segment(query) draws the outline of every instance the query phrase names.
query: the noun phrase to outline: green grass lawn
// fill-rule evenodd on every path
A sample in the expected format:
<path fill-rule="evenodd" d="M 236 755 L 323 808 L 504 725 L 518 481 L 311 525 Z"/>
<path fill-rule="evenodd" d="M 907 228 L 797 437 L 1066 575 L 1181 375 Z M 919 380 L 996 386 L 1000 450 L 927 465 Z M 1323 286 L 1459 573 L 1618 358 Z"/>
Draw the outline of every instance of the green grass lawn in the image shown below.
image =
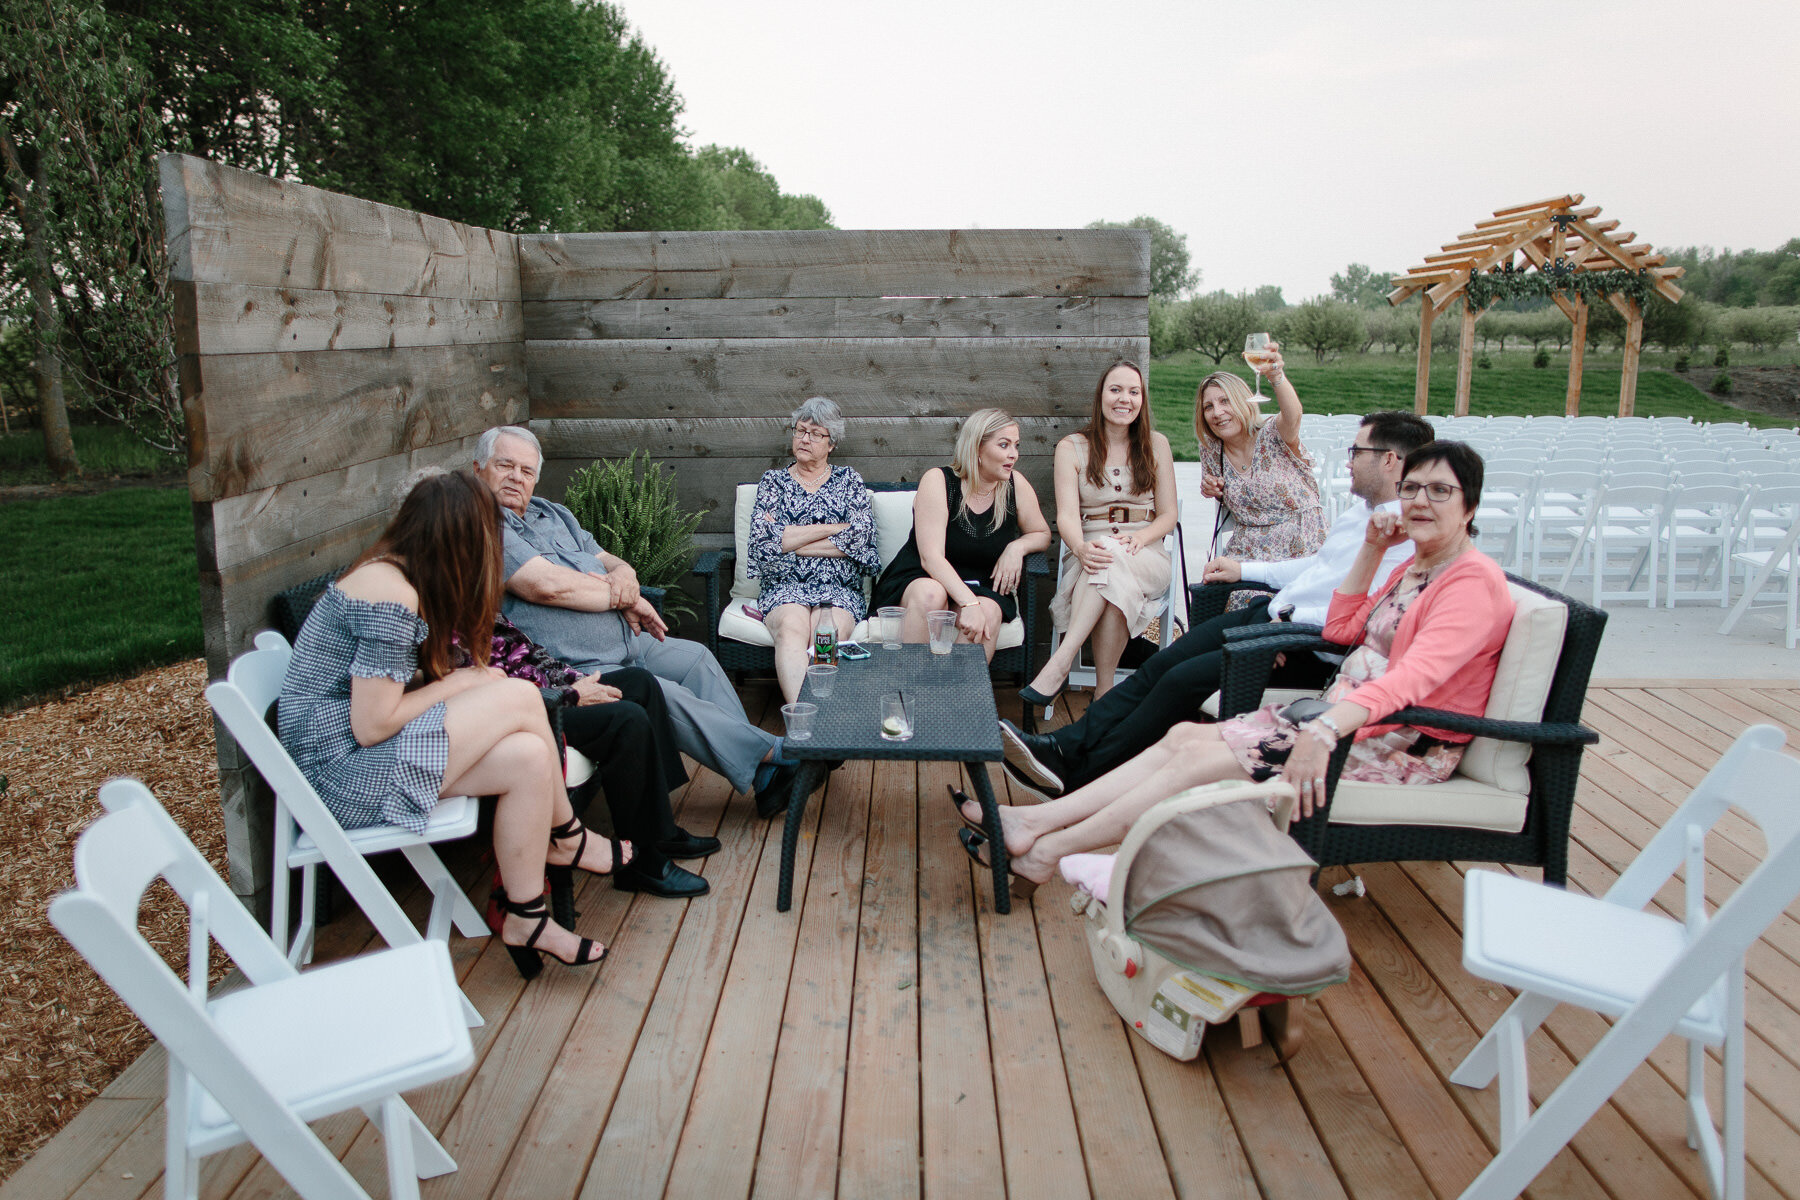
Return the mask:
<path fill-rule="evenodd" d="M 81 682 L 97 681 L 196 656 L 202 652 L 197 573 L 190 504 L 185 488 L 129 488 L 98 494 L 9 502 L 0 507 L 7 534 L 0 544 L 0 706 Z"/>
<path fill-rule="evenodd" d="M 1416 368 L 1411 355 L 1359 355 L 1318 366 L 1304 353 L 1288 359 L 1288 372 L 1306 410 L 1319 413 L 1366 412 L 1384 408 L 1412 411 Z M 1474 371 L 1470 405 L 1471 415 L 1563 415 L 1568 365 L 1567 354 L 1553 355 L 1550 368 L 1533 368 L 1529 350 L 1490 354 L 1494 368 Z M 1150 363 L 1150 392 L 1158 429 L 1168 436 L 1177 459 L 1193 459 L 1198 448 L 1193 428 L 1193 401 L 1200 380 L 1217 369 L 1208 358 L 1190 350 Z M 1697 386 L 1646 364 L 1638 379 L 1634 412 L 1641 416 L 1691 416 L 1697 421 L 1749 422 L 1760 426 L 1792 424 L 1779 417 L 1739 410 L 1714 400 Z M 1583 371 L 1582 412 L 1594 415 L 1616 414 L 1621 371 L 1617 356 L 1588 355 Z M 1428 416 L 1449 416 L 1454 404 L 1456 365 L 1454 354 L 1433 356 Z M 1708 367 L 1691 373 L 1702 384 L 1716 372 Z M 1249 375 L 1240 358 L 1234 366 L 1247 381 Z"/>
<path fill-rule="evenodd" d="M 77 458 L 88 478 L 139 477 L 179 474 L 186 466 L 179 457 L 167 455 L 147 445 L 129 430 L 117 425 L 94 425 L 76 424 L 71 430 Z M 0 485 L 47 484 L 54 481 L 44 461 L 43 437 L 40 431 L 31 429 L 0 436 Z"/>

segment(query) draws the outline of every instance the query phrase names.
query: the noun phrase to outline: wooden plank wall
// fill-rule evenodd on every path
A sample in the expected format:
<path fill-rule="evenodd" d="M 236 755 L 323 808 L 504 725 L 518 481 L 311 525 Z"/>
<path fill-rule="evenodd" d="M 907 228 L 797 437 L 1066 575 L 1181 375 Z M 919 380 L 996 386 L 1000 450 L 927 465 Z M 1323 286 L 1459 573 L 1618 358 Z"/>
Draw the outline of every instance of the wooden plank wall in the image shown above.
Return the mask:
<path fill-rule="evenodd" d="M 532 425 L 546 447 L 543 494 L 559 499 L 571 473 L 594 460 L 644 448 L 674 468 L 684 505 L 709 510 L 700 534 L 723 541 L 729 533 L 733 487 L 790 460 L 785 421 L 801 400 L 822 393 L 843 407 L 849 428 L 832 461 L 856 467 L 869 481 L 917 480 L 921 471 L 948 460 L 960 419 L 973 409 L 996 404 L 1022 417 L 1023 469 L 1050 506 L 1050 454 L 1058 438 L 1085 423 L 1100 374 L 1117 357 L 1148 361 L 1149 241 L 1142 231 L 972 230 L 634 233 L 520 236 L 519 254 Z"/>
<path fill-rule="evenodd" d="M 192 156 L 168 155 L 160 163 L 175 302 L 209 675 L 216 677 L 269 621 L 269 599 L 282 589 L 346 564 L 386 524 L 402 480 L 420 465 L 464 465 L 484 428 L 528 417 L 516 237 L 225 167 Z M 245 897 L 265 892 L 270 842 L 267 811 L 251 799 L 250 771 L 221 727 L 220 765 L 233 887 Z"/>

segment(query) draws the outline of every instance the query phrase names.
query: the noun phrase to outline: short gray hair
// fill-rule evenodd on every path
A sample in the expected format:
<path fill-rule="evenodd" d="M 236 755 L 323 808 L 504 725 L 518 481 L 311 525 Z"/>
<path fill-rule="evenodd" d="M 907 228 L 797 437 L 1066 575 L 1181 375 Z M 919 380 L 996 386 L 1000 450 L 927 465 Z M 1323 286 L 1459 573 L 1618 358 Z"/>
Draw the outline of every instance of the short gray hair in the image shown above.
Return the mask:
<path fill-rule="evenodd" d="M 526 442 L 536 451 L 539 460 L 538 467 L 542 467 L 543 455 L 541 445 L 535 435 L 525 428 L 518 426 L 503 426 L 489 429 L 480 436 L 474 457 L 477 466 L 485 466 L 494 454 L 498 439 L 502 436 L 510 436 Z"/>
<path fill-rule="evenodd" d="M 804 421 L 823 428 L 827 431 L 833 446 L 840 442 L 845 431 L 845 421 L 838 405 L 825 396 L 814 396 L 803 402 L 790 416 L 790 428 Z"/>

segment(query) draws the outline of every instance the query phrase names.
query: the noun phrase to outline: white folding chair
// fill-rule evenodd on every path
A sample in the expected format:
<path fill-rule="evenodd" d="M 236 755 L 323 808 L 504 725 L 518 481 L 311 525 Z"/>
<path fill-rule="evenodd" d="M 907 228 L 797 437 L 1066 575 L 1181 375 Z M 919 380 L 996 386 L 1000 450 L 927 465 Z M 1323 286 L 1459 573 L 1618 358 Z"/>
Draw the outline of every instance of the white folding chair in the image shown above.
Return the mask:
<path fill-rule="evenodd" d="M 1800 762 L 1781 752 L 1784 734 L 1761 724 L 1744 732 L 1602 898 L 1588 897 L 1491 871 L 1471 870 L 1465 879 L 1463 962 L 1471 974 L 1520 990 L 1517 999 L 1451 1076 L 1453 1083 L 1478 1088 L 1500 1078 L 1501 1149 L 1463 1195 L 1463 1200 L 1498 1200 L 1517 1196 L 1670 1033 L 1687 1039 L 1688 1145 L 1701 1151 L 1713 1195 L 1720 1200 L 1741 1200 L 1745 1184 L 1744 961 L 1751 946 L 1800 892 Z M 1614 1019 L 1610 1030 L 1538 1108 L 1531 1112 L 1526 1041 L 1559 1002 L 1580 1005 Z M 1708 919 L 1705 907 L 1704 835 L 1733 806 L 1760 825 L 1767 849 L 1762 861 Z M 1723 1138 L 1715 1127 L 1706 1098 L 1706 1046 L 1723 1046 Z M 1685 867 L 1685 909 L 1682 921 L 1646 909 L 1661 887 Z"/>
<path fill-rule="evenodd" d="M 1179 603 L 1181 586 L 1179 566 L 1181 528 L 1180 519 L 1181 505 L 1177 499 L 1177 522 L 1175 530 L 1164 538 L 1164 548 L 1171 561 L 1170 583 L 1159 618 L 1158 649 L 1166 649 L 1173 641 L 1176 614 L 1186 614 L 1185 605 Z M 1065 686 L 1094 687 L 1097 681 L 1093 667 L 1084 663 L 1085 646 L 1078 654 Z M 1057 589 L 1073 558 L 1067 552 L 1058 553 Z M 1062 632 L 1052 626 L 1050 651 L 1053 656 L 1060 643 Z M 1133 669 L 1120 667 L 1115 670 L 1115 682 L 1130 675 Z M 1045 707 L 1044 717 L 1047 721 L 1054 718 L 1054 704 Z"/>
<path fill-rule="evenodd" d="M 487 924 L 432 848 L 432 844 L 473 835 L 480 811 L 475 797 L 448 797 L 434 805 L 423 835 L 389 823 L 345 831 L 284 749 L 265 717 L 278 695 L 293 651 L 279 633 L 265 631 L 257 636 L 255 649 L 240 656 L 228 669 L 227 677 L 205 689 L 212 708 L 275 794 L 270 935 L 292 963 L 300 966 L 310 959 L 316 921 L 316 870 L 326 864 L 388 944 L 397 947 L 418 942 L 420 934 L 367 862 L 364 856 L 399 849 L 434 895 L 424 937 L 446 942 L 451 926 L 470 938 L 488 936 Z M 290 869 L 302 871 L 299 926 L 288 942 Z M 464 1001 L 471 1026 L 483 1023 L 478 1011 Z"/>
<path fill-rule="evenodd" d="M 367 1200 L 368 1193 L 308 1127 L 309 1122 L 359 1106 L 384 1136 L 389 1195 L 417 1200 L 419 1180 L 455 1171 L 456 1163 L 412 1112 L 400 1094 L 464 1072 L 475 1059 L 448 951 L 439 942 L 419 942 L 298 973 L 140 781 L 115 778 L 100 789 L 107 812 L 81 835 L 74 854 L 76 887 L 51 901 L 49 919 L 168 1050 L 164 1196 L 195 1200 L 201 1158 L 249 1141 L 299 1194 L 309 1200 Z M 143 891 L 159 876 L 166 879 L 190 910 L 186 986 L 138 929 Z M 207 993 L 210 944 L 216 940 L 252 984 L 210 1000 Z"/>
<path fill-rule="evenodd" d="M 1658 483 L 1616 485 L 1603 481 L 1588 506 L 1587 516 L 1559 583 L 1559 590 L 1566 589 L 1568 579 L 1581 560 L 1591 558 L 1593 605 L 1602 609 L 1609 600 L 1643 600 L 1653 609 L 1656 605 L 1660 553 L 1666 533 L 1667 478 Z M 1615 553 L 1632 554 L 1626 585 L 1614 591 L 1605 587 Z M 1642 592 L 1634 586 L 1640 578 L 1646 582 Z"/>
<path fill-rule="evenodd" d="M 1693 587 L 1679 593 L 1680 599 L 1694 601 L 1717 601 L 1722 608 L 1729 603 L 1731 556 L 1737 533 L 1738 517 L 1746 492 L 1734 483 L 1723 485 L 1690 484 L 1680 477 L 1669 492 L 1666 555 L 1667 575 L 1666 598 L 1670 610 L 1678 603 L 1677 581 L 1684 553 L 1693 556 L 1692 569 Z M 1717 586 L 1709 588 L 1704 585 L 1708 579 L 1716 579 Z"/>
<path fill-rule="evenodd" d="M 1599 486 L 1599 467 L 1594 463 L 1570 470 L 1559 462 L 1541 473 L 1534 488 L 1528 521 L 1531 551 L 1530 578 L 1542 581 L 1544 552 L 1547 548 L 1556 554 L 1567 550 L 1571 565 L 1582 548 L 1580 540 L 1589 504 Z"/>
<path fill-rule="evenodd" d="M 1524 537 L 1536 479 L 1536 472 L 1489 469 L 1485 472 L 1480 505 L 1476 515 L 1476 523 L 1480 531 L 1483 549 L 1510 571 L 1519 573 L 1523 555 Z"/>

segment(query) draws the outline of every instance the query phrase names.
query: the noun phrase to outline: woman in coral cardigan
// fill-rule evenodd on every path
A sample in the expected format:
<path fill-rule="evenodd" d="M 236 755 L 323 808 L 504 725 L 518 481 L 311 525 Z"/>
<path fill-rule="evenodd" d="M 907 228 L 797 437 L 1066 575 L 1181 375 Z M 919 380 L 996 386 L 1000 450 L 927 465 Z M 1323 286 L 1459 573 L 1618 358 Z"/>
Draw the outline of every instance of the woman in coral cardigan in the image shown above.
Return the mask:
<path fill-rule="evenodd" d="M 1159 801 L 1198 784 L 1237 779 L 1263 781 L 1277 776 L 1296 787 L 1303 817 L 1325 801 L 1326 764 L 1341 737 L 1355 738 L 1342 778 L 1366 782 L 1439 783 L 1454 771 L 1470 735 L 1381 722 L 1381 718 L 1413 704 L 1479 716 L 1484 710 L 1515 609 L 1501 568 L 1472 545 L 1483 476 L 1482 458 L 1464 443 L 1437 441 L 1408 455 L 1399 489 L 1401 512 L 1372 515 L 1359 556 L 1330 604 L 1324 636 L 1354 648 L 1325 696 L 1331 707 L 1298 727 L 1280 718 L 1277 704 L 1216 725 L 1179 724 L 1156 745 L 1104 777 L 1055 801 L 1032 807 L 1004 807 L 1001 814 L 1016 895 L 1024 896 L 1049 878 L 1061 856 L 1118 844 L 1140 814 Z M 1373 594 L 1370 590 L 1383 551 L 1409 537 L 1416 550 Z M 958 807 L 968 828 L 958 832 L 971 856 L 981 857 L 980 817 L 973 802 Z"/>

